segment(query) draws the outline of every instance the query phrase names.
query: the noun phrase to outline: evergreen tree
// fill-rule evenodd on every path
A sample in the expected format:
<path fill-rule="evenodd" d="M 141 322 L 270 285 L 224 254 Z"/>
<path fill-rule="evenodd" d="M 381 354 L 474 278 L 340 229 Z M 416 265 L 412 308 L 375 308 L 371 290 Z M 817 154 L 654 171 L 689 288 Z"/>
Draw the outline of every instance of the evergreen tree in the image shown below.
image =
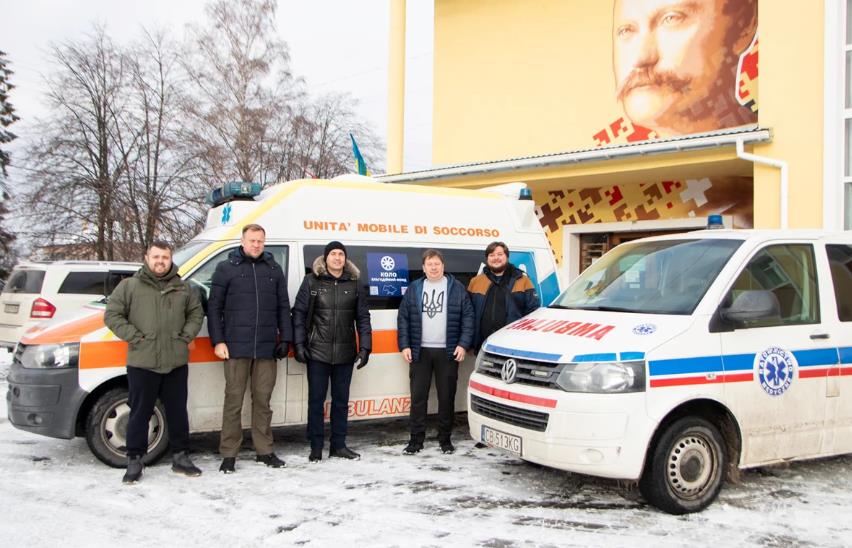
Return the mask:
<path fill-rule="evenodd" d="M 19 119 L 14 113 L 14 108 L 8 100 L 8 95 L 14 86 L 9 82 L 9 78 L 13 73 L 8 67 L 8 63 L 5 52 L 0 51 L 0 249 L 7 257 L 10 253 L 10 246 L 15 237 L 3 225 L 4 218 L 8 211 L 8 201 L 10 197 L 6 182 L 7 172 L 6 168 L 10 161 L 9 153 L 1 147 L 15 139 L 16 135 L 10 132 L 7 127 Z"/>

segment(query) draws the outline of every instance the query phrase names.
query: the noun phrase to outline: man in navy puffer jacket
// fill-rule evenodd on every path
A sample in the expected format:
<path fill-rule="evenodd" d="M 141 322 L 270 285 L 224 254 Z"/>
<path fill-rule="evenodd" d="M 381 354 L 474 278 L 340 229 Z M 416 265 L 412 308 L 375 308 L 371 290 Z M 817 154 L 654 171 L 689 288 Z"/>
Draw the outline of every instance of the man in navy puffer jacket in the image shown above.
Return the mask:
<path fill-rule="evenodd" d="M 240 248 L 231 252 L 227 260 L 218 264 L 212 278 L 212 285 L 208 305 L 208 331 L 217 357 L 226 360 L 224 370 L 226 384 L 219 452 L 224 458 L 219 470 L 227 474 L 234 472 L 236 456 L 242 443 L 241 411 L 245 392 L 250 379 L 252 404 L 252 438 L 257 461 L 275 468 L 284 467 L 284 462 L 273 453 L 273 439 L 271 427 L 272 412 L 270 402 L 277 375 L 277 360 L 286 357 L 293 334 L 285 275 L 270 253 L 264 252 L 265 231 L 260 225 L 250 224 L 243 228 Z"/>
<path fill-rule="evenodd" d="M 429 388 L 434 374 L 439 406 L 438 411 L 438 439 L 443 453 L 452 453 L 454 449 L 451 438 L 459 364 L 473 344 L 474 332 L 474 316 L 472 304 L 463 284 L 450 275 L 445 275 L 443 255 L 439 251 L 431 249 L 423 253 L 423 269 L 425 277 L 414 281 L 408 288 L 401 302 L 398 313 L 398 346 L 409 366 L 410 389 L 411 393 L 410 426 L 411 437 L 408 446 L 403 450 L 405 454 L 412 455 L 422 450 L 425 437 L 425 427 Z"/>

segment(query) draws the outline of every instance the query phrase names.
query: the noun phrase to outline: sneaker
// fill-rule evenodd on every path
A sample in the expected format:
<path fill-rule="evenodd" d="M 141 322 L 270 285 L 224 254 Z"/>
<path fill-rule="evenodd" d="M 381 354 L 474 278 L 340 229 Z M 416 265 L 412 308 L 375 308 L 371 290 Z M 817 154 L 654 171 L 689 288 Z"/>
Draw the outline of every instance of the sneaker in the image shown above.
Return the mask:
<path fill-rule="evenodd" d="M 453 445 L 450 440 L 444 440 L 439 442 L 440 444 L 440 448 L 443 454 L 450 454 L 454 453 L 455 449 Z"/>
<path fill-rule="evenodd" d="M 256 455 L 256 461 L 264 464 L 269 467 L 276 468 L 281 468 L 285 467 L 285 462 L 276 456 L 274 452 L 266 455 Z"/>
<path fill-rule="evenodd" d="M 230 474 L 235 473 L 235 457 L 224 457 L 219 469 L 219 471 L 226 474 Z"/>
<path fill-rule="evenodd" d="M 321 460 L 322 460 L 322 448 L 312 448 L 310 452 L 309 458 L 309 462 L 317 462 Z"/>
<path fill-rule="evenodd" d="M 407 455 L 413 455 L 419 452 L 423 449 L 423 441 L 412 437 L 407 446 L 403 449 L 403 453 Z"/>
<path fill-rule="evenodd" d="M 347 447 L 343 447 L 338 449 L 333 449 L 333 448 L 329 450 L 329 457 L 336 458 L 341 458 L 351 460 L 360 460 L 360 454 L 353 451 Z"/>
<path fill-rule="evenodd" d="M 144 467 L 141 456 L 136 456 L 132 457 L 128 457 L 128 462 L 126 472 L 121 481 L 125 484 L 136 484 L 141 478 Z"/>
<path fill-rule="evenodd" d="M 172 471 L 189 477 L 196 477 L 201 475 L 202 471 L 192 463 L 187 452 L 183 451 L 173 455 Z"/>

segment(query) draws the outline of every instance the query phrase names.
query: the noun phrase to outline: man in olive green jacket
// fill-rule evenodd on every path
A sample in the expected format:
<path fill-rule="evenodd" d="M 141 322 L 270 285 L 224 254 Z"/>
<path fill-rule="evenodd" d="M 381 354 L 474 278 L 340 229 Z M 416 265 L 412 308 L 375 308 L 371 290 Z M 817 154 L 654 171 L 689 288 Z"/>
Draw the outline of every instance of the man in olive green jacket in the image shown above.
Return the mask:
<path fill-rule="evenodd" d="M 171 245 L 164 242 L 153 242 L 146 252 L 144 265 L 133 277 L 123 280 L 110 295 L 104 319 L 106 325 L 121 339 L 128 342 L 127 367 L 130 413 L 127 429 L 127 443 L 128 466 L 123 483 L 135 483 L 141 478 L 143 467 L 142 460 L 148 449 L 148 427 L 157 397 L 164 403 L 173 459 L 172 471 L 189 476 L 199 476 L 201 472 L 188 457 L 189 430 L 187 408 L 187 366 L 189 353 L 188 346 L 200 330 L 204 316 L 199 297 L 193 289 L 181 279 L 171 258 Z"/>

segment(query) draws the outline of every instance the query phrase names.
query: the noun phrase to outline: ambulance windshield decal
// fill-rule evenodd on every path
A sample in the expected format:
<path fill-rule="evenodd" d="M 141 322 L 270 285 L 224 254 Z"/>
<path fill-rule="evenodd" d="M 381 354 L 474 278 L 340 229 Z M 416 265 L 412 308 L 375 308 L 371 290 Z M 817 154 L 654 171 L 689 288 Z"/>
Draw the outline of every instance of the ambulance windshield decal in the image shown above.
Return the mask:
<path fill-rule="evenodd" d="M 569 287 L 551 306 L 555 308 L 687 315 L 692 313 L 719 272 L 742 242 L 741 240 L 691 239 L 632 243 L 620 245 L 590 266 Z"/>

